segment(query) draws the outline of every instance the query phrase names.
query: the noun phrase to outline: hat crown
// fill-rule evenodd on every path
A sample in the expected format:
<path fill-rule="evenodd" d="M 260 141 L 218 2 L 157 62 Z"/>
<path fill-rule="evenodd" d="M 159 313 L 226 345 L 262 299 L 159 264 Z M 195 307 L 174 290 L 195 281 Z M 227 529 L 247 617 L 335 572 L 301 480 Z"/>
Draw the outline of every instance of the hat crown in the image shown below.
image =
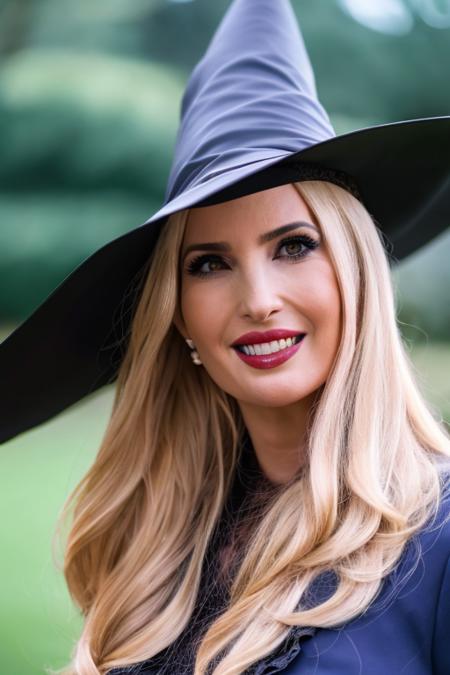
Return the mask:
<path fill-rule="evenodd" d="M 299 151 L 336 135 L 326 112 L 318 99 L 313 70 L 296 17 L 289 0 L 233 0 L 212 38 L 203 58 L 199 61 L 189 77 L 181 102 L 180 119 L 172 166 L 167 185 L 164 205 L 181 194 L 215 176 L 245 165 Z"/>

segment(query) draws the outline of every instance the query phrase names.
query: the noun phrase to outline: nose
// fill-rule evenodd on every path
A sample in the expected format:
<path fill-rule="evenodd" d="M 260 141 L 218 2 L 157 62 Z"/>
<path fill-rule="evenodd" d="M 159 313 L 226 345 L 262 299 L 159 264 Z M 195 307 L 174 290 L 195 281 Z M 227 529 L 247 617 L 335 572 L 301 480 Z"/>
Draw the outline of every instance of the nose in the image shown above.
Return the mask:
<path fill-rule="evenodd" d="M 280 295 L 280 290 L 276 282 L 263 265 L 259 266 L 253 265 L 252 269 L 240 275 L 236 292 L 239 302 L 239 313 L 242 318 L 251 319 L 257 322 L 261 322 L 273 314 L 280 311 L 283 305 Z"/>

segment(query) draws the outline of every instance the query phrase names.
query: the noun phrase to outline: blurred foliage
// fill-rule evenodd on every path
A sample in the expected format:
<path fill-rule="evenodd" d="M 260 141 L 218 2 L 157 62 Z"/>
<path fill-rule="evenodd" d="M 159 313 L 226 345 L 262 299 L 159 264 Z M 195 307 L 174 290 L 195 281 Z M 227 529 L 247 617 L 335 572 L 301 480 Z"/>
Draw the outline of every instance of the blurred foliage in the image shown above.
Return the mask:
<path fill-rule="evenodd" d="M 166 0 L 110 0 L 106 3 L 94 3 L 90 0 L 0 0 L 0 319 L 14 321 L 24 319 L 77 265 L 107 241 L 141 224 L 161 206 L 172 159 L 178 124 L 181 98 L 187 78 L 202 55 L 231 0 L 177 2 Z M 398 36 L 373 30 L 351 18 L 343 0 L 292 0 L 313 65 L 320 97 L 329 113 L 337 134 L 380 123 L 450 113 L 448 66 L 450 59 L 450 30 L 432 29 L 416 11 L 411 31 Z M 411 339 L 450 338 L 450 319 L 446 297 L 449 239 L 440 237 L 439 244 L 426 247 L 395 271 L 402 328 Z M 403 0 L 410 13 L 414 3 Z"/>
<path fill-rule="evenodd" d="M 0 151 L 2 159 L 0 166 L 0 183 L 3 189 L 47 188 L 54 190 L 71 188 L 76 189 L 120 188 L 163 196 L 178 122 L 178 109 L 183 87 L 181 78 L 168 67 L 95 54 L 80 54 L 57 50 L 26 50 L 9 58 L 0 70 Z"/>
<path fill-rule="evenodd" d="M 450 305 L 448 301 L 448 297 L 450 286 L 450 232 L 445 232 L 420 250 L 408 257 L 397 269 L 393 269 L 394 286 L 396 287 L 397 304 L 401 331 L 406 338 L 416 342 L 427 342 L 430 338 L 443 341 L 450 339 Z M 449 381 L 449 372 L 446 376 Z"/>
<path fill-rule="evenodd" d="M 292 0 L 313 64 L 321 96 L 327 109 L 356 117 L 375 117 L 382 121 L 443 114 L 450 109 L 450 92 L 446 85 L 450 51 L 449 30 L 436 30 L 417 17 L 411 31 L 404 35 L 384 34 L 355 22 L 335 0 Z M 194 0 L 190 2 L 171 2 L 167 0 L 110 0 L 106 3 L 94 3 L 89 0 L 0 0 L 0 53 L 10 55 L 29 47 L 110 54 L 135 57 L 170 65 L 183 71 L 185 78 L 203 54 L 215 29 L 231 0 Z"/>
<path fill-rule="evenodd" d="M 131 229 L 140 225 L 157 210 L 159 204 L 152 198 L 144 199 L 142 194 L 123 193 L 117 191 L 91 193 L 59 192 L 54 194 L 42 192 L 22 193 L 20 201 L 15 194 L 2 194 L 0 202 L 0 220 L 8 225 L 0 229 L 0 278 L 8 282 L 0 286 L 0 304 L 3 320 L 25 317 L 80 263 L 101 246 Z"/>

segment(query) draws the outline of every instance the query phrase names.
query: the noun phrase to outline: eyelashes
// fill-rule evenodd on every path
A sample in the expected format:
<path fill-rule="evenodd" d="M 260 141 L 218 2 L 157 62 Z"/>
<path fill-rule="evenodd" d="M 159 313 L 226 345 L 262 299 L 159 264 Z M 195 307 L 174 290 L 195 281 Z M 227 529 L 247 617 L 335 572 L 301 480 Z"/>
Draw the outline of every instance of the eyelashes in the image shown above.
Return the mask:
<path fill-rule="evenodd" d="M 279 244 L 277 251 L 286 246 L 293 245 L 302 246 L 304 249 L 297 253 L 291 255 L 277 256 L 277 258 L 286 258 L 289 263 L 293 263 L 306 256 L 313 250 L 319 246 L 319 242 L 307 235 L 300 235 L 283 239 Z M 186 268 L 188 274 L 199 277 L 207 277 L 214 273 L 216 270 L 209 272 L 200 271 L 205 263 L 213 261 L 221 264 L 224 263 L 223 258 L 216 254 L 204 254 L 193 258 Z"/>

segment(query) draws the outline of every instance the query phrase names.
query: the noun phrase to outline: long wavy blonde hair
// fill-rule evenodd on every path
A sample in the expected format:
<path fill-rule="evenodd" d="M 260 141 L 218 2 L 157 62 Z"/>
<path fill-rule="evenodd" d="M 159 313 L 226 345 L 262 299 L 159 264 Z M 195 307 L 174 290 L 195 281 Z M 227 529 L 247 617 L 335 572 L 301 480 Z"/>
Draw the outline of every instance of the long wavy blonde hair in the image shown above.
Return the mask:
<path fill-rule="evenodd" d="M 441 418 L 425 400 L 396 322 L 395 299 L 387 257 L 376 222 L 362 204 L 343 189 L 324 180 L 293 183 L 315 216 L 336 273 L 343 305 L 343 329 L 339 351 L 309 423 L 306 467 L 277 493 L 252 533 L 232 586 L 229 606 L 209 627 L 198 648 L 194 675 L 204 675 L 212 662 L 214 675 L 238 675 L 282 643 L 292 625 L 333 627 L 360 614 L 374 600 L 384 578 L 397 562 L 407 541 L 436 513 L 444 483 L 442 467 L 450 460 L 450 438 Z M 119 372 L 112 413 L 94 463 L 66 502 L 61 521 L 71 520 L 63 568 L 71 595 L 84 617 L 84 626 L 66 675 L 93 675 L 148 659 L 173 642 L 190 621 L 199 587 L 202 561 L 231 486 L 244 425 L 236 401 L 216 385 L 204 368 L 193 366 L 185 342 L 173 323 L 179 300 L 179 257 L 188 211 L 173 213 L 163 229 L 154 250 L 133 319 L 126 353 Z M 335 593 L 319 605 L 308 607 L 302 602 L 312 581 L 325 570 L 334 570 L 339 581 Z"/>

